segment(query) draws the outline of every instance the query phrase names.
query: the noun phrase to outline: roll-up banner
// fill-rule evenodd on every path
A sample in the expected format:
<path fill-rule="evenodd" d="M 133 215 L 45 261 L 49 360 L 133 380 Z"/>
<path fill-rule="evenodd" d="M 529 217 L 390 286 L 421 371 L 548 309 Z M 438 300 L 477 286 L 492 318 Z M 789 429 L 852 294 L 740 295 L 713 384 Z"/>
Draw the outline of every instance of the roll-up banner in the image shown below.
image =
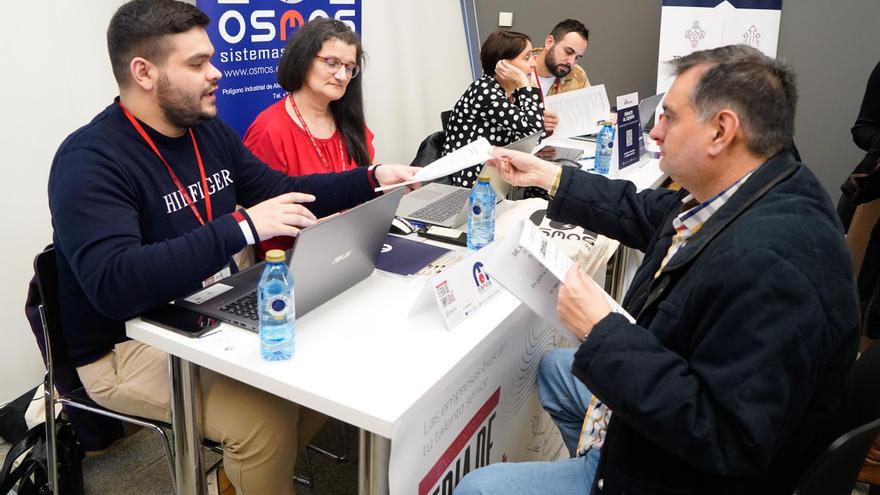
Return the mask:
<path fill-rule="evenodd" d="M 222 73 L 217 94 L 217 103 L 220 117 L 232 126 L 242 136 L 258 113 L 285 95 L 285 91 L 277 83 L 277 68 L 286 43 L 294 32 L 305 22 L 320 17 L 334 18 L 345 23 L 357 33 L 361 34 L 361 0 L 197 0 L 196 5 L 210 16 L 211 22 L 207 30 L 215 49 L 211 62 Z"/>
<path fill-rule="evenodd" d="M 776 56 L 781 15 L 782 0 L 663 0 L 662 6 L 657 89 L 658 93 L 667 91 L 673 79 L 666 62 L 699 50 L 732 44 L 745 44 L 755 47 L 771 57 Z"/>

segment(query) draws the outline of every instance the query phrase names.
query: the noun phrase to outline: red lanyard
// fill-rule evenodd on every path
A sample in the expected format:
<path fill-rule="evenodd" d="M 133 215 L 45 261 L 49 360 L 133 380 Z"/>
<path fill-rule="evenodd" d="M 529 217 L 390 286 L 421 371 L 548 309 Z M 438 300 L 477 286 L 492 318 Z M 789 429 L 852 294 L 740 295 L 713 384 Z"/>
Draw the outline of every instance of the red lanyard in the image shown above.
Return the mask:
<path fill-rule="evenodd" d="M 315 139 L 302 116 L 291 93 L 288 98 L 294 111 L 302 126 L 302 127 L 306 132 L 315 151 L 325 168 L 329 172 L 334 172 L 329 157 L 325 157 L 324 153 L 319 148 Z M 342 171 L 346 171 L 346 165 L 341 136 L 337 136 L 337 141 L 338 149 Z"/>
<path fill-rule="evenodd" d="M 173 182 L 189 207 L 201 225 L 205 225 L 205 222 L 183 185 L 173 170 L 161 154 L 152 140 L 134 116 L 120 103 L 119 105 L 128 119 L 140 135 L 164 164 Z M 205 171 L 203 163 L 192 129 L 189 127 L 188 132 L 191 137 L 199 169 L 203 193 L 208 220 L 213 221 L 211 200 L 208 189 Z"/>
<path fill-rule="evenodd" d="M 537 83 L 537 86 L 540 92 L 542 100 L 542 104 L 546 105 L 544 99 L 544 94 L 543 89 L 541 85 L 540 79 L 535 68 L 533 66 L 533 72 L 535 79 Z M 557 94 L 559 91 L 560 83 L 560 79 L 556 77 L 553 87 Z"/>

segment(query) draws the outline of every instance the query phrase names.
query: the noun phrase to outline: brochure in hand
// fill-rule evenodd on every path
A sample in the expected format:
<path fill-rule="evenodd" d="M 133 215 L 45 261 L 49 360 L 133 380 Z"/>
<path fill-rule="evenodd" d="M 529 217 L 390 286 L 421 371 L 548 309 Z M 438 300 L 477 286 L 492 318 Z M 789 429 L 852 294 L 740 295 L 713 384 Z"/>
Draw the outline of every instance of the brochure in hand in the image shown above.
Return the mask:
<path fill-rule="evenodd" d="M 566 273 L 573 263 L 559 248 L 555 243 L 542 232 L 528 219 L 524 219 L 519 228 L 507 236 L 486 263 L 486 268 L 490 275 L 510 292 L 575 344 L 580 342 L 559 320 L 556 307 L 559 286 L 563 283 Z M 613 311 L 624 315 L 630 322 L 635 321 L 626 311 L 603 290 L 604 297 Z"/>

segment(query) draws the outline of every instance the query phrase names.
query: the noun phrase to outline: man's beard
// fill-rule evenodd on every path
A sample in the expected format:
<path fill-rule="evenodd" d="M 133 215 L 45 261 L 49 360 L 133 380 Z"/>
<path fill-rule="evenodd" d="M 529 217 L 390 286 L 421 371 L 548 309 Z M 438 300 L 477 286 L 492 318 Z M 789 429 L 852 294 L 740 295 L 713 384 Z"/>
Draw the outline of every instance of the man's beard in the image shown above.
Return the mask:
<path fill-rule="evenodd" d="M 557 64 L 556 59 L 554 54 L 555 50 L 555 46 L 545 54 L 545 64 L 548 70 L 557 78 L 562 78 L 568 75 L 571 70 L 571 66 L 564 64 Z"/>
<path fill-rule="evenodd" d="M 168 121 L 176 126 L 183 128 L 192 127 L 216 117 L 216 109 L 206 112 L 201 109 L 201 100 L 202 94 L 194 95 L 188 94 L 181 90 L 172 88 L 166 76 L 162 74 L 158 81 L 157 92 L 158 104 Z"/>

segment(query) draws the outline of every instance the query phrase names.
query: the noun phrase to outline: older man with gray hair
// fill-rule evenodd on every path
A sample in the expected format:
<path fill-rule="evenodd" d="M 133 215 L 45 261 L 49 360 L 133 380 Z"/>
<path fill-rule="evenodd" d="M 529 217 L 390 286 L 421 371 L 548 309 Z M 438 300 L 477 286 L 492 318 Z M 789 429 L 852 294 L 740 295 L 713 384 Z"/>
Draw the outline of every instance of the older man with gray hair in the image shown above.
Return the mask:
<path fill-rule="evenodd" d="M 857 353 L 859 309 L 842 228 L 826 194 L 811 171 L 785 151 L 792 143 L 797 92 L 789 66 L 740 44 L 694 53 L 671 62 L 677 76 L 665 98 L 664 115 L 651 133 L 663 152 L 660 168 L 683 186 L 681 191 L 660 190 L 637 193 L 632 184 L 549 163 L 528 155 L 498 148 L 495 163 L 511 184 L 544 187 L 552 197 L 547 215 L 557 221 L 581 225 L 646 253 L 622 305 L 636 318 L 635 324 L 611 310 L 588 276 L 574 266 L 560 289 L 557 308 L 561 322 L 584 341 L 579 348 L 553 351 L 543 359 L 538 380 L 541 401 L 558 426 L 573 458 L 556 462 L 491 465 L 465 476 L 456 493 L 584 493 L 591 485 L 593 494 L 789 494 L 809 464 L 835 438 L 845 379 Z"/>

